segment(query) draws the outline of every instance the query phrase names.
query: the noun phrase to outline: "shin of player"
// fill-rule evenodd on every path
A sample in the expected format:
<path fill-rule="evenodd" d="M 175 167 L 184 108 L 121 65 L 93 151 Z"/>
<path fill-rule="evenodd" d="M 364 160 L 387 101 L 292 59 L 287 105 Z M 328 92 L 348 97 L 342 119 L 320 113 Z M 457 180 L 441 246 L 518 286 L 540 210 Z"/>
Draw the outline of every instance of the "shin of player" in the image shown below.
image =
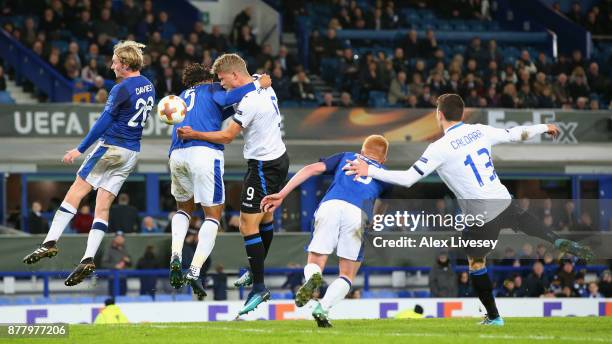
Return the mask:
<path fill-rule="evenodd" d="M 329 255 L 335 250 L 339 258 L 339 275 L 328 288 L 324 297 L 316 305 L 312 314 L 319 327 L 331 327 L 328 317 L 329 310 L 346 296 L 363 258 L 363 233 L 365 218 L 371 216 L 374 211 L 375 201 L 390 190 L 390 185 L 370 178 L 356 178 L 342 171 L 346 162 L 359 158 L 379 168 L 384 168 L 383 164 L 386 159 L 388 148 L 388 142 L 383 136 L 373 135 L 365 140 L 360 154 L 349 152 L 336 154 L 300 169 L 279 193 L 266 196 L 262 202 L 262 209 L 269 212 L 274 211 L 288 194 L 310 177 L 323 174 L 330 174 L 334 176 L 332 185 L 323 198 L 315 214 L 315 224 L 311 242 L 308 247 L 308 263 L 304 269 L 305 283 L 296 293 L 295 301 L 297 306 L 302 307 L 312 299 L 315 291 L 320 287 L 322 280 L 322 271 Z"/>

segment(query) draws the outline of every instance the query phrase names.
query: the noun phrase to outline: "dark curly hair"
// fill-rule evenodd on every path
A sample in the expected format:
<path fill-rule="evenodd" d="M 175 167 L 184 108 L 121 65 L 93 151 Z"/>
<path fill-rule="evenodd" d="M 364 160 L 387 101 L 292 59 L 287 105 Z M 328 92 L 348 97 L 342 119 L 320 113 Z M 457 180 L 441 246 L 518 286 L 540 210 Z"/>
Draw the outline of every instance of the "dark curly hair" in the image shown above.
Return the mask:
<path fill-rule="evenodd" d="M 199 63 L 191 63 L 184 68 L 182 79 L 182 82 L 185 87 L 192 87 L 199 83 L 205 82 L 209 82 L 213 80 L 214 76 L 211 72 L 210 66 L 205 66 Z"/>

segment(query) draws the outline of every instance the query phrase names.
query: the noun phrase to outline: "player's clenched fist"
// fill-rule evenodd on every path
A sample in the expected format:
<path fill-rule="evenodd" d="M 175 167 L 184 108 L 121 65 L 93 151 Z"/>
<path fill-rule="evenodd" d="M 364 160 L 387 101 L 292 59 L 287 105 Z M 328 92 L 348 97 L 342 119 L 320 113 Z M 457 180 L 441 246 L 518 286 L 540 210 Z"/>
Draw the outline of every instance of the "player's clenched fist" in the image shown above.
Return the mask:
<path fill-rule="evenodd" d="M 351 160 L 346 160 L 347 164 L 343 167 L 343 171 L 344 169 L 346 175 L 355 175 L 355 179 L 359 177 L 367 177 L 368 175 L 368 164 L 364 161 L 362 159 L 358 158 L 359 159 Z"/>
<path fill-rule="evenodd" d="M 548 130 L 546 133 L 550 135 L 554 138 L 556 138 L 559 134 L 560 132 L 558 127 L 554 124 L 547 124 L 548 128 Z"/>
<path fill-rule="evenodd" d="M 184 140 L 193 139 L 194 137 L 194 133 L 193 129 L 189 126 L 184 126 L 182 127 L 177 129 L 177 134 L 179 137 L 179 138 Z"/>
<path fill-rule="evenodd" d="M 65 163 L 68 164 L 72 164 L 76 158 L 78 158 L 81 154 L 76 148 L 68 151 L 67 151 L 62 160 L 64 164 Z"/>
<path fill-rule="evenodd" d="M 272 194 L 264 197 L 261 202 L 261 210 L 264 212 L 272 212 L 276 210 L 281 204 L 284 198 L 278 193 L 274 194 Z"/>

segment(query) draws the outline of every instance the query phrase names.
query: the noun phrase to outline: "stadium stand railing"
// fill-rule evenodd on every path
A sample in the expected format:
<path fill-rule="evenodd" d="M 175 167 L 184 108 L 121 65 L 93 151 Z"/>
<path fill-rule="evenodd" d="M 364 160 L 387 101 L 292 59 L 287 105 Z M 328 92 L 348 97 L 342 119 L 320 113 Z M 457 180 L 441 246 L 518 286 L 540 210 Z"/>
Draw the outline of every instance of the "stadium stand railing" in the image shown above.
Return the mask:
<path fill-rule="evenodd" d="M 65 278 L 71 273 L 67 271 L 28 271 L 8 272 L 0 272 L 0 278 L 8 277 L 21 278 L 41 278 L 43 282 L 43 291 L 41 297 L 28 297 L 24 296 L 0 297 L 0 306 L 4 305 L 65 303 L 91 303 L 102 302 L 109 296 L 81 296 L 73 297 L 59 296 L 51 299 L 50 280 L 57 278 Z M 143 302 L 192 301 L 193 297 L 189 294 L 159 294 L 154 297 L 147 295 L 130 296 L 118 295 L 120 278 L 153 276 L 166 278 L 169 270 L 163 269 L 154 270 L 96 270 L 95 275 L 101 278 L 112 278 L 114 285 L 112 296 L 119 302 Z M 363 278 L 363 298 L 426 298 L 431 296 L 428 290 L 372 290 L 370 280 L 373 275 L 389 273 L 400 271 L 410 273 L 429 273 L 431 267 L 366 266 L 361 268 L 359 273 Z M 490 274 L 505 273 L 527 273 L 531 271 L 531 266 L 524 266 L 518 267 L 493 265 L 489 267 Z M 302 268 L 270 268 L 265 270 L 265 275 L 286 275 L 292 273 L 302 273 Z M 591 273 L 600 273 L 608 268 L 603 265 L 575 266 L 575 271 L 584 270 Z M 272 295 L 277 299 L 293 299 L 292 292 L 277 292 Z M 324 275 L 338 275 L 338 267 L 329 267 L 324 270 Z M 468 271 L 468 266 L 453 266 L 454 272 Z M 545 272 L 550 272 L 556 270 L 558 266 L 545 266 Z M 239 288 L 239 296 L 241 300 L 245 297 L 244 288 Z M 239 275 L 247 271 L 241 268 Z"/>
<path fill-rule="evenodd" d="M 50 66 L 32 51 L 9 35 L 6 31 L 0 29 L 0 57 L 9 65 L 14 69 L 17 82 L 24 78 L 36 85 L 38 89 L 45 93 L 49 96 L 50 101 L 57 102 L 71 102 L 73 94 L 73 84 L 56 70 Z"/>

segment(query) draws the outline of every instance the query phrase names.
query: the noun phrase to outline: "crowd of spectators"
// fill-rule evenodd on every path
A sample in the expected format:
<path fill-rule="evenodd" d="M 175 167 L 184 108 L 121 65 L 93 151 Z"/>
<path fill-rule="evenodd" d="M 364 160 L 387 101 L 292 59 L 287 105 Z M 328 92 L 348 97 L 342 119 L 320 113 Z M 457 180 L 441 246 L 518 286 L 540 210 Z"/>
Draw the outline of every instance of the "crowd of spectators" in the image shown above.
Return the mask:
<path fill-rule="evenodd" d="M 494 261 L 493 265 L 504 267 L 510 262 L 513 267 L 530 267 L 529 271 L 517 272 L 493 272 L 496 297 L 544 297 L 548 298 L 563 297 L 584 297 L 593 298 L 612 297 L 612 275 L 610 270 L 605 270 L 599 274 L 587 274 L 586 270 L 576 271 L 574 262 L 570 259 L 555 259 L 551 253 L 541 244 L 535 251 L 529 243 L 523 247 L 523 254 L 517 257 L 513 249 L 507 247 L 504 259 Z M 429 280 L 430 296 L 435 297 L 476 297 L 469 280 L 469 274 L 465 271 L 455 273 L 447 252 L 440 252 L 429 274 Z"/>
<path fill-rule="evenodd" d="M 271 74 L 280 101 L 291 100 L 314 106 L 365 106 L 432 107 L 439 94 L 447 92 L 460 93 L 470 107 L 601 109 L 611 106 L 610 82 L 598 62 L 585 59 L 580 51 L 575 51 L 569 56 L 560 55 L 556 61 L 542 51 L 535 56 L 525 48 L 516 60 L 508 60 L 502 53 L 495 40 L 483 41 L 476 36 L 463 52 L 449 56 L 436 40 L 436 32 L 430 28 L 421 39 L 413 29 L 394 44 L 392 53 L 388 55 L 383 51 L 358 52 L 359 48 L 336 38 L 336 31 L 340 29 L 366 29 L 377 30 L 407 28 L 411 25 L 404 20 L 395 1 L 374 1 L 370 7 L 360 7 L 356 1 L 333 0 L 327 3 L 334 13 L 325 32 L 312 31 L 309 44 L 310 59 L 307 71 L 285 45 L 275 55 L 270 44 L 258 45 L 252 21 L 253 10 L 248 6 L 235 17 L 228 35 L 223 34 L 220 27 L 212 26 L 208 32 L 202 22 L 197 22 L 188 34 L 180 33 L 173 23 L 181 18 L 171 18 L 167 12 L 154 10 L 152 1 L 124 0 L 120 2 L 79 0 L 35 1 L 25 7 L 24 2 L 4 0 L 3 15 L 24 17 L 20 22 L 6 22 L 3 28 L 81 88 L 92 93 L 93 102 L 104 103 L 108 96 L 108 80 L 115 80 L 109 66 L 113 43 L 120 39 L 135 39 L 147 44 L 143 74 L 155 82 L 158 97 L 178 93 L 183 89 L 180 76 L 185 63 L 193 62 L 212 63 L 218 54 L 235 50 L 245 57 L 252 72 Z M 486 0 L 455 0 L 441 5 L 433 1 L 407 1 L 408 6 L 433 9 L 443 19 L 491 20 L 490 2 Z M 594 6 L 585 16 L 579 4 L 574 5 L 568 17 L 598 34 L 611 34 L 605 24 L 610 15 L 607 1 L 600 6 Z M 338 65 L 332 86 L 339 97 L 335 100 L 332 93 L 322 93 L 315 89 L 311 76 L 321 74 L 322 59 L 337 59 Z M 372 103 L 369 96 L 373 90 L 377 96 L 385 98 L 383 102 Z M 303 14 L 302 8 L 292 14 Z"/>
<path fill-rule="evenodd" d="M 579 50 L 573 51 L 571 56 L 560 55 L 555 61 L 543 51 L 534 56 L 525 48 L 516 60 L 505 57 L 495 40 L 484 41 L 475 36 L 463 52 L 448 56 L 437 40 L 435 30 L 428 29 L 424 38 L 418 38 L 416 30 L 409 30 L 405 37 L 395 41 L 392 54 L 387 55 L 384 49 L 361 47 L 361 43 L 338 39 L 336 31 L 342 29 L 381 29 L 396 28 L 394 10 L 393 2 L 378 1 L 373 9 L 360 8 L 355 2 L 338 1 L 327 29 L 324 33 L 314 30 L 310 38 L 310 66 L 313 72 L 322 74 L 321 63 L 324 59 L 336 60 L 340 77 L 335 77 L 335 86 L 342 91 L 350 92 L 357 105 L 372 105 L 369 97 L 371 90 L 387 94 L 387 105 L 406 107 L 433 107 L 438 94 L 453 92 L 460 94 L 471 107 L 598 109 L 609 106 L 612 94 L 609 88 L 610 80 L 603 74 L 597 61 L 586 59 Z M 448 16 L 469 17 L 469 13 L 481 13 L 467 5 L 462 14 L 452 9 Z M 597 18 L 607 17 L 607 12 L 599 11 L 596 6 L 587 17 L 592 17 L 593 10 L 598 13 Z M 382 10 L 385 14 L 381 22 L 385 24 L 381 28 L 377 23 Z M 608 34 L 612 34 L 611 28 L 597 25 Z M 480 1 L 469 1 L 470 4 L 482 5 Z"/>
<path fill-rule="evenodd" d="M 574 1 L 569 11 L 564 13 L 561 8 L 561 3 L 557 2 L 553 3 L 552 8 L 557 12 L 565 16 L 577 24 L 583 27 L 594 35 L 610 35 L 610 24 L 612 21 L 612 1 L 605 1 L 597 2 L 586 12 L 579 1 Z"/>

